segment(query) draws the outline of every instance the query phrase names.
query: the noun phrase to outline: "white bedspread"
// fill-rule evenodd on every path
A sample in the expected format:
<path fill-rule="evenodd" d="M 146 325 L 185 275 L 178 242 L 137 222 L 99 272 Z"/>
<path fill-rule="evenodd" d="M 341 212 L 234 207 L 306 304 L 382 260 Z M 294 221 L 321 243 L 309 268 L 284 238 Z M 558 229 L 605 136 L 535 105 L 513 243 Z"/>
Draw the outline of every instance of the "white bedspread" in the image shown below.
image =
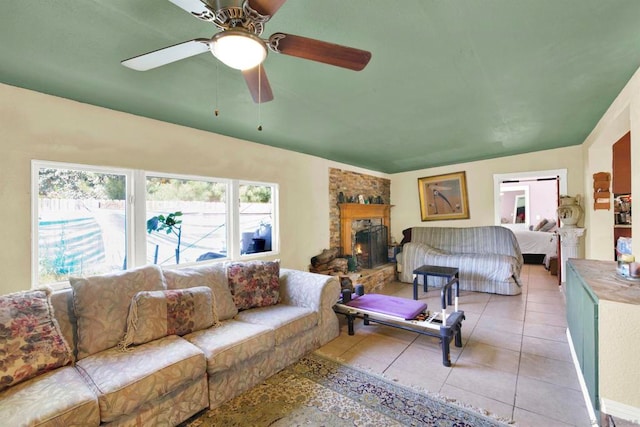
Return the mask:
<path fill-rule="evenodd" d="M 513 230 L 520 247 L 522 254 L 534 254 L 557 255 L 557 235 L 553 232 L 531 231 L 527 230 Z"/>

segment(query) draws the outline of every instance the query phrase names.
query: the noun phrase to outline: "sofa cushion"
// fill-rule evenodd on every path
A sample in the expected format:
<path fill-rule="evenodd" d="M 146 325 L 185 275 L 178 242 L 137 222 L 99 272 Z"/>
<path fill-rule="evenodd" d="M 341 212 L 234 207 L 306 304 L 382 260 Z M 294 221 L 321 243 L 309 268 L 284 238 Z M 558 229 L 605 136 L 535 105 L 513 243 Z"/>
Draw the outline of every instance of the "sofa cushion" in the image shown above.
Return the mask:
<path fill-rule="evenodd" d="M 199 380 L 197 380 L 178 388 L 151 402 L 138 408 L 135 412 L 121 416 L 112 423 L 108 424 L 109 427 L 139 427 L 192 426 L 198 422 L 187 422 L 191 417 L 209 406 L 208 380 L 206 374 Z"/>
<path fill-rule="evenodd" d="M 309 308 L 281 304 L 277 305 L 257 308 L 240 312 L 236 317 L 237 320 L 250 323 L 259 324 L 273 328 L 275 333 L 275 344 L 280 345 L 288 339 L 312 328 L 318 324 L 318 313 Z"/>
<path fill-rule="evenodd" d="M 112 421 L 123 415 L 132 413 L 138 408 L 193 381 L 205 376 L 206 364 L 203 352 L 183 338 L 173 335 L 131 348 L 127 353 L 114 348 L 87 357 L 77 362 L 76 367 L 91 385 L 98 398 L 102 423 Z"/>
<path fill-rule="evenodd" d="M 207 286 L 213 291 L 213 301 L 215 305 L 215 310 L 220 320 L 232 319 L 238 312 L 228 286 L 225 265 L 218 263 L 178 269 L 167 269 L 163 270 L 166 283 L 168 289 L 179 289 L 200 286 Z"/>
<path fill-rule="evenodd" d="M 84 278 L 70 278 L 70 282 L 74 292 L 74 309 L 77 320 L 77 342 L 78 360 L 85 357 L 116 346 L 124 336 L 130 303 L 134 295 L 141 291 L 161 290 L 165 288 L 161 269 L 153 264 L 135 269 L 111 273 L 103 275 Z"/>
<path fill-rule="evenodd" d="M 38 376 L 22 383 L 0 392 L 0 418 L 2 425 L 11 426 L 27 425 L 32 426 L 76 426 L 81 424 L 85 426 L 98 426 L 100 422 L 100 417 L 97 397 L 76 369 L 70 366 L 66 366 Z"/>
<path fill-rule="evenodd" d="M 133 344 L 138 345 L 169 335 L 177 335 L 181 336 L 198 330 L 207 328 L 218 322 L 213 310 L 212 293 L 210 287 L 202 286 L 192 288 L 157 291 L 143 291 L 136 294 L 131 301 L 127 324 L 127 331 L 121 343 L 123 347 Z"/>
<path fill-rule="evenodd" d="M 233 320 L 221 321 L 220 327 L 198 331 L 183 337 L 188 340 L 204 352 L 207 362 L 207 372 L 211 375 L 215 373 L 229 369 L 244 362 L 261 353 L 268 351 L 273 351 L 275 344 L 275 334 L 272 328 L 262 325 L 249 323 Z"/>
<path fill-rule="evenodd" d="M 60 328 L 60 330 L 64 338 L 71 349 L 72 352 L 75 356 L 76 342 L 76 324 L 77 326 L 73 305 L 73 290 L 69 286 L 62 289 L 51 290 L 50 297 L 51 304 L 53 308 L 53 314 Z"/>
<path fill-rule="evenodd" d="M 53 310 L 49 297 L 49 290 L 34 290 L 9 294 L 0 296 L 0 391 L 41 374 L 65 365 L 72 361 L 72 355 L 71 350 L 65 340 L 53 315 Z"/>
<path fill-rule="evenodd" d="M 237 308 L 241 310 L 278 304 L 279 300 L 279 261 L 254 261 L 246 262 L 230 263 L 227 268 L 227 274 L 230 290 Z"/>

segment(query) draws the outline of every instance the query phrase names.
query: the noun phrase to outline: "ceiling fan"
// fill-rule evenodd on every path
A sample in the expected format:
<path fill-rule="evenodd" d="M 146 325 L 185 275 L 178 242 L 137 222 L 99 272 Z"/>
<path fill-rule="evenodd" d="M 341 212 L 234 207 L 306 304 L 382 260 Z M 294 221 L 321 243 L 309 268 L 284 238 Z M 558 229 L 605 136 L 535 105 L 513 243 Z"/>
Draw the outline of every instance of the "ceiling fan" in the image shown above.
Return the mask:
<path fill-rule="evenodd" d="M 364 69 L 371 57 L 371 52 L 304 37 L 281 33 L 274 33 L 266 40 L 261 39 L 265 24 L 287 0 L 168 0 L 198 19 L 212 23 L 221 30 L 209 39 L 200 38 L 181 43 L 127 59 L 121 62 L 124 66 L 141 72 L 209 51 L 223 63 L 233 68 L 241 70 L 253 99 L 256 103 L 267 102 L 274 98 L 264 69 L 261 65 L 266 57 L 269 49 L 274 52 L 328 64 L 357 71 Z"/>

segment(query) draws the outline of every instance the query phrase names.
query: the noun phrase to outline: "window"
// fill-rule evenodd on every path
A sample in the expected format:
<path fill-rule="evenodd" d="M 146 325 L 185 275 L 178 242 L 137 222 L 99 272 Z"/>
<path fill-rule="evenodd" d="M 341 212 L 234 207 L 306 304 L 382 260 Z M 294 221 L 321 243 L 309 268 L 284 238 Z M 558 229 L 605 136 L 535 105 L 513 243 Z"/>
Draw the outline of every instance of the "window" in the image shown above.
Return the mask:
<path fill-rule="evenodd" d="M 274 205 L 272 201 L 275 190 L 274 186 L 260 184 L 244 183 L 239 185 L 239 221 L 241 240 L 241 254 L 250 254 L 271 251 L 273 246 L 273 225 Z"/>
<path fill-rule="evenodd" d="M 93 275 L 150 263 L 164 265 L 188 264 L 216 259 L 234 259 L 277 250 L 276 220 L 277 188 L 275 184 L 241 182 L 233 180 L 164 174 L 151 172 L 34 161 L 33 166 L 33 212 L 34 245 L 33 250 L 33 284 L 38 285 L 62 281 L 73 275 Z M 240 200 L 236 205 L 230 200 Z"/>
<path fill-rule="evenodd" d="M 127 216 L 125 203 L 127 174 L 96 168 L 90 169 L 78 167 L 53 167 L 44 165 L 37 168 L 37 191 L 32 192 L 37 195 L 36 213 L 37 225 L 34 242 L 37 242 L 37 252 L 36 283 L 41 284 L 59 281 L 71 275 L 90 274 L 98 274 L 125 267 L 127 250 L 125 229 Z"/>
<path fill-rule="evenodd" d="M 227 183 L 201 179 L 171 178 L 147 174 L 146 185 L 147 241 L 146 262 L 160 265 L 188 263 L 227 257 Z"/>

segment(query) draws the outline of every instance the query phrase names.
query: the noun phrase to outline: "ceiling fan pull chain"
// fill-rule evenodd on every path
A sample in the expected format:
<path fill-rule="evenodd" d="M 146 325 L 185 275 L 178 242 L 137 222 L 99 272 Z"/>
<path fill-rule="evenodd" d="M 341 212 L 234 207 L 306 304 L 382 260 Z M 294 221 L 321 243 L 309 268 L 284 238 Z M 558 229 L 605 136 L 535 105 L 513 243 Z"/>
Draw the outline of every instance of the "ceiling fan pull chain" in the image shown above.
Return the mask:
<path fill-rule="evenodd" d="M 262 93 L 261 88 L 261 72 L 262 74 L 261 64 L 259 64 L 258 67 L 258 123 L 259 123 L 258 127 L 258 131 L 262 131 L 261 118 L 261 97 Z"/>
<path fill-rule="evenodd" d="M 216 60 L 216 75 L 215 88 L 216 86 L 215 95 L 215 107 L 214 113 L 216 117 L 219 116 L 219 108 L 218 110 L 219 102 L 219 72 L 218 63 Z"/>

